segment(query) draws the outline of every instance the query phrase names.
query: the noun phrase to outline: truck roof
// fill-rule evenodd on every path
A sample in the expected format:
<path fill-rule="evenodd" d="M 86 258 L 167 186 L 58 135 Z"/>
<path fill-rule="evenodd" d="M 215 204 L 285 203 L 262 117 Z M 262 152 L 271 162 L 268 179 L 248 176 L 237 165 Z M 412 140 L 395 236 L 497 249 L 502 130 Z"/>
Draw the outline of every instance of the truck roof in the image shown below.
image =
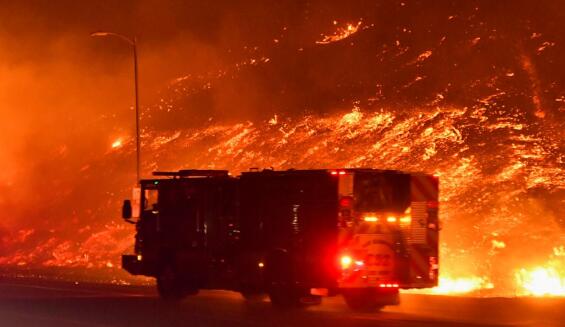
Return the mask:
<path fill-rule="evenodd" d="M 249 171 L 243 172 L 238 176 L 232 178 L 235 178 L 247 176 L 270 175 L 282 176 L 287 175 L 313 175 L 331 173 L 338 173 L 342 172 L 347 173 L 351 173 L 362 172 L 366 173 L 370 172 L 374 173 L 395 174 L 426 175 L 430 176 L 432 175 L 420 172 L 414 172 L 395 170 L 368 168 L 345 168 L 323 169 L 293 169 L 283 170 L 265 169 L 261 170 L 253 168 Z M 153 176 L 158 178 L 146 179 L 142 180 L 144 183 L 170 179 L 174 180 L 178 179 L 207 178 L 223 178 L 232 177 L 227 170 L 211 170 L 185 169 L 184 170 L 174 171 L 159 171 L 153 172 Z M 168 179 L 158 177 L 170 177 Z"/>

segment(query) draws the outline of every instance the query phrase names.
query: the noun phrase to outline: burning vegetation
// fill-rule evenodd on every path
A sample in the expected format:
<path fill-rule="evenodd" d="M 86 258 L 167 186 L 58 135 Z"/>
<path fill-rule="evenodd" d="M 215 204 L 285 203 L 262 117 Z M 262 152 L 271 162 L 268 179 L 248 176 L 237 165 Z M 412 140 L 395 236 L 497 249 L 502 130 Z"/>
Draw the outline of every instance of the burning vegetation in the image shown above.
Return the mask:
<path fill-rule="evenodd" d="M 564 40 L 558 22 L 564 19 L 562 5 L 542 1 L 536 11 L 526 2 L 512 2 L 512 6 L 486 1 L 442 1 L 426 6 L 415 1 L 389 1 L 354 5 L 328 5 L 322 0 L 280 8 L 253 9 L 271 18 L 282 9 L 289 17 L 242 26 L 258 33 L 232 36 L 229 41 L 208 40 L 215 53 L 227 53 L 226 57 L 200 71 L 196 68 L 177 72 L 155 100 L 143 108 L 142 161 L 145 177 L 153 170 L 174 170 L 182 168 L 228 169 L 235 173 L 252 167 L 295 168 L 370 167 L 434 173 L 440 176 L 442 241 L 440 286 L 428 292 L 445 294 L 565 296 L 565 183 L 564 164 L 565 94 Z M 60 267 L 119 276 L 119 255 L 132 246 L 134 229 L 117 218 L 121 199 L 129 197 L 134 175 L 134 133 L 115 128 L 84 157 L 69 150 L 74 135 L 51 147 L 29 176 L 6 168 L 0 204 L 13 218 L 0 226 L 0 264 L 6 271 Z M 45 175 L 45 168 L 51 168 L 51 180 L 37 186 L 39 195 L 15 198 L 10 195 L 22 184 Z M 100 115 L 101 124 L 124 124 L 124 116 Z M 241 25 L 247 17 L 232 17 L 217 9 Z M 30 199 L 36 204 L 33 210 L 23 210 Z M 264 30 L 253 29 L 266 23 Z"/>

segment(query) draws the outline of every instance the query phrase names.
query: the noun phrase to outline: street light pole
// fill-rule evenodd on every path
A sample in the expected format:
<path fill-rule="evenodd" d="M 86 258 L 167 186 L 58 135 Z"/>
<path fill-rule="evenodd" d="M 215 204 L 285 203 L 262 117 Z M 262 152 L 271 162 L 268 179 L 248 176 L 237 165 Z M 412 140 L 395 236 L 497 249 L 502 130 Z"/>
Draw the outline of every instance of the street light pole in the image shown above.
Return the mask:
<path fill-rule="evenodd" d="M 93 37 L 106 37 L 111 36 L 116 37 L 126 42 L 131 46 L 133 51 L 134 71 L 134 80 L 135 102 L 135 118 L 136 140 L 136 180 L 139 185 L 140 179 L 140 151 L 141 153 L 140 144 L 140 117 L 139 102 L 138 79 L 138 70 L 137 47 L 136 39 L 135 37 L 132 39 L 121 34 L 110 32 L 95 32 L 90 34 Z"/>
<path fill-rule="evenodd" d="M 140 120 L 139 103 L 138 80 L 138 65 L 137 52 L 136 39 L 134 36 L 133 40 L 133 44 L 134 68 L 134 78 L 135 100 L 136 134 L 136 180 L 139 185 L 140 179 L 140 151 L 141 153 L 140 146 Z"/>

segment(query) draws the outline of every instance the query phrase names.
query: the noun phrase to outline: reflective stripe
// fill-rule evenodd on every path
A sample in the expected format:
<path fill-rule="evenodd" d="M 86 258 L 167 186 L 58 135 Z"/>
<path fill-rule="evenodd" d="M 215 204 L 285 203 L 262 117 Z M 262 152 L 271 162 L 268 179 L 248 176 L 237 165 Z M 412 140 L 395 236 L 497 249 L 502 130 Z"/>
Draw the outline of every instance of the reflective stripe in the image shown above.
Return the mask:
<path fill-rule="evenodd" d="M 410 246 L 410 261 L 411 275 L 412 275 L 411 279 L 414 283 L 419 281 L 424 282 L 429 278 L 429 259 L 427 255 L 423 253 L 418 249 Z M 416 278 L 419 276 L 421 278 Z"/>
<path fill-rule="evenodd" d="M 430 176 L 424 175 L 425 176 L 411 175 L 411 201 L 438 201 L 438 180 L 434 176 Z"/>
<path fill-rule="evenodd" d="M 422 276 L 427 276 L 428 272 L 428 262 L 429 260 L 420 252 L 418 250 L 412 249 L 411 254 L 411 263 L 416 273 Z"/>
<path fill-rule="evenodd" d="M 408 244 L 426 244 L 426 237 L 428 217 L 427 206 L 427 202 L 411 202 L 411 231 L 408 240 Z"/>

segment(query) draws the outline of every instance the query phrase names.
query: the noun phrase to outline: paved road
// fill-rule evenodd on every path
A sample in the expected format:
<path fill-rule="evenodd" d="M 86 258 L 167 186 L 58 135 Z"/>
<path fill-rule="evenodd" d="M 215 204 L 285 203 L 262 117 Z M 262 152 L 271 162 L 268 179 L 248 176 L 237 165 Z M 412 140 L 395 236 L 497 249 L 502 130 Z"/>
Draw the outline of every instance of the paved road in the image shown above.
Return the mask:
<path fill-rule="evenodd" d="M 318 327 L 343 326 L 542 326 L 565 326 L 565 299 L 516 299 L 494 298 L 486 299 L 402 294 L 402 305 L 386 309 L 381 313 L 363 314 L 350 312 L 339 297 L 324 300 L 323 304 L 305 309 L 279 310 L 272 308 L 267 300 L 249 303 L 243 300 L 238 293 L 219 291 L 205 291 L 178 304 L 164 303 L 157 298 L 153 287 L 81 284 L 35 280 L 0 279 L 0 326 L 218 326 L 295 326 Z"/>

